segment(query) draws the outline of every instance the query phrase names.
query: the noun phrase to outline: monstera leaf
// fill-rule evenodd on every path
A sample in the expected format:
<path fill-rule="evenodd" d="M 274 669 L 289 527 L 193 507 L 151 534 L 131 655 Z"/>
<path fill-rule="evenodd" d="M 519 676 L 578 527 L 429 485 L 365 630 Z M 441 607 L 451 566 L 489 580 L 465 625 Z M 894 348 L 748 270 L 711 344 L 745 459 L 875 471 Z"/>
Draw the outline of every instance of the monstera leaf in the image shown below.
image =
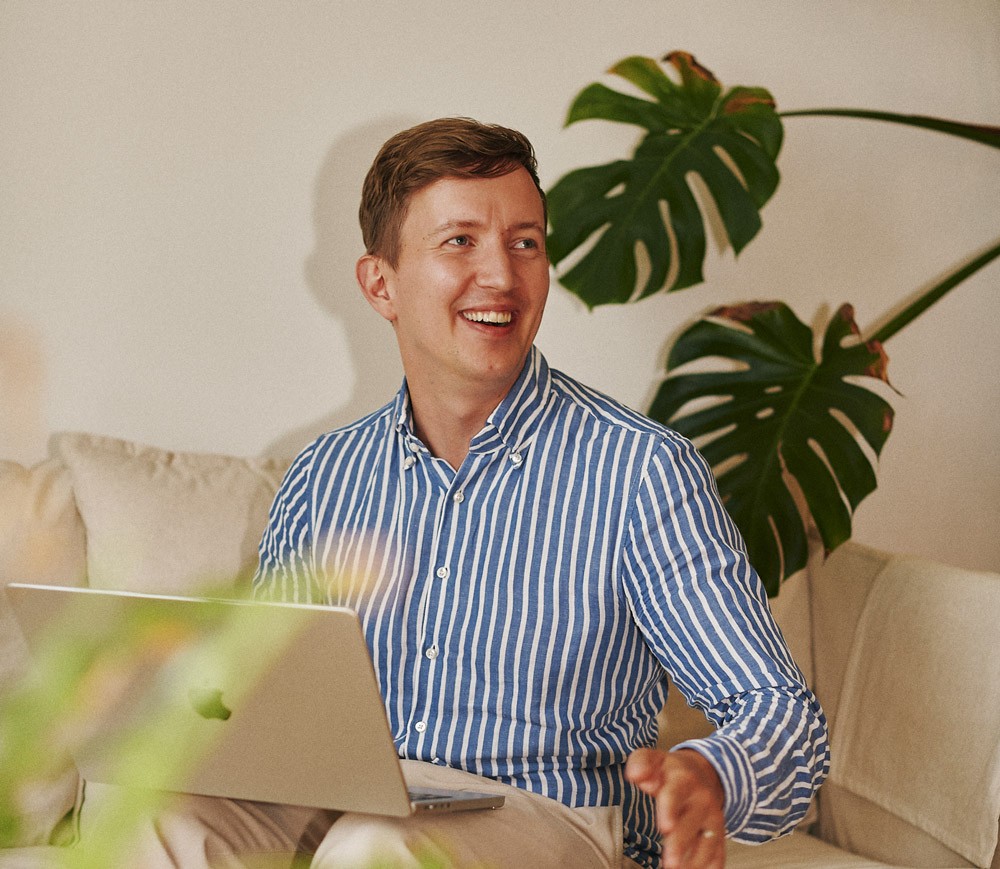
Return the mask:
<path fill-rule="evenodd" d="M 745 538 L 751 559 L 771 596 L 776 595 L 782 580 L 805 566 L 808 554 L 806 526 L 787 478 L 794 478 L 828 552 L 850 538 L 852 511 L 877 487 L 873 460 L 861 445 L 859 435 L 877 458 L 892 428 L 893 409 L 882 397 L 848 378 L 869 377 L 887 381 L 887 360 L 880 341 L 861 342 L 850 305 L 842 306 L 826 328 L 819 360 L 815 357 L 813 333 L 784 303 L 770 302 L 720 308 L 682 333 L 669 354 L 668 372 L 697 359 L 721 357 L 738 362 L 735 369 L 672 374 L 663 381 L 649 414 L 698 442 L 702 453 L 713 467 L 724 503 Z M 694 399 L 710 398 L 712 404 L 688 407 Z"/>
<path fill-rule="evenodd" d="M 694 191 L 700 186 L 710 196 L 730 242 L 738 254 L 762 226 L 759 212 L 778 186 L 779 176 L 775 163 L 782 142 L 782 125 L 769 92 L 760 88 L 736 87 L 725 92 L 714 76 L 685 52 L 672 52 L 663 59 L 679 74 L 680 84 L 674 82 L 654 59 L 630 56 L 610 70 L 653 97 L 654 101 L 623 94 L 596 82 L 583 90 L 572 104 L 566 125 L 585 119 L 601 119 L 637 125 L 647 131 L 631 159 L 575 170 L 560 179 L 547 195 L 551 230 L 547 243 L 550 260 L 557 265 L 578 249 L 591 244 L 559 281 L 591 307 L 641 298 L 664 289 L 677 290 L 701 283 L 706 249 L 706 210 Z M 641 288 L 637 286 L 641 259 L 638 248 L 644 248 L 649 272 Z"/>
<path fill-rule="evenodd" d="M 771 596 L 777 594 L 781 581 L 807 564 L 807 524 L 814 522 L 828 552 L 850 537 L 853 510 L 876 486 L 874 466 L 892 428 L 893 410 L 879 395 L 854 381 L 870 376 L 886 381 L 885 342 L 970 276 L 1000 256 L 999 242 L 930 287 L 864 341 L 860 340 L 850 306 L 843 306 L 827 327 L 818 360 L 812 332 L 781 302 L 720 308 L 683 334 L 670 352 L 668 371 L 649 414 L 697 440 L 718 478 L 719 487 Z M 647 57 L 628 57 L 610 70 L 653 99 L 624 94 L 595 82 L 574 100 L 566 124 L 593 118 L 634 125 L 645 131 L 631 158 L 569 172 L 549 192 L 549 258 L 560 267 L 560 282 L 590 306 L 634 301 L 662 290 L 675 291 L 701 282 L 708 226 L 718 219 L 737 254 L 761 229 L 760 212 L 779 184 L 776 162 L 783 138 L 783 118 L 825 116 L 890 123 L 934 131 L 1000 149 L 1000 128 L 924 116 L 856 109 L 811 109 L 777 113 L 769 92 L 760 88 L 737 87 L 726 92 L 712 74 L 685 52 L 672 52 L 659 63 Z M 736 369 L 677 373 L 680 365 L 708 358 L 735 361 Z"/>

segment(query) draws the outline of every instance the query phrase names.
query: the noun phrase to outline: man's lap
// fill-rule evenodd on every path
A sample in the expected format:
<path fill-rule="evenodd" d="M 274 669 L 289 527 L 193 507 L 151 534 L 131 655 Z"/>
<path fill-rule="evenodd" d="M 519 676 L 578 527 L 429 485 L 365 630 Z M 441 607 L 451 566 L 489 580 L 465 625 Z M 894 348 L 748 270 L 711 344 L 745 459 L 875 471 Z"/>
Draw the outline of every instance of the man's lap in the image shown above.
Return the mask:
<path fill-rule="evenodd" d="M 403 761 L 404 773 L 412 788 L 467 790 L 504 794 L 506 803 L 502 809 L 436 814 L 432 812 L 404 818 L 325 812 L 307 808 L 182 795 L 141 823 L 126 866 L 140 854 L 144 869 L 177 866 L 194 869 L 225 867 L 309 865 L 296 862 L 296 855 L 316 854 L 311 864 L 317 869 L 371 865 L 409 867 L 428 865 L 511 867 L 617 867 L 622 865 L 622 816 L 618 807 L 569 808 L 556 801 L 462 771 L 414 761 Z M 82 839 L 86 846 L 89 830 L 99 827 L 100 806 L 115 798 L 117 789 L 90 784 L 81 822 Z"/>

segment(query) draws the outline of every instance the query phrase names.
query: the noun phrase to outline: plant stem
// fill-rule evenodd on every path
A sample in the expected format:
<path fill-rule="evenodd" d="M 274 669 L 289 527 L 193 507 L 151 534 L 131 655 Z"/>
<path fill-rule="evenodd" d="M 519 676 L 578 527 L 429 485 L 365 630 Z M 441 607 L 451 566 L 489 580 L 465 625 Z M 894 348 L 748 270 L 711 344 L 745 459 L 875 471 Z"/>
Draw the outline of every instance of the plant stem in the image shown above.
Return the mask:
<path fill-rule="evenodd" d="M 884 343 L 960 283 L 985 266 L 1000 255 L 1000 241 L 982 254 L 950 274 L 905 308 L 869 338 Z"/>
<path fill-rule="evenodd" d="M 885 121 L 944 133 L 988 145 L 995 148 L 1000 148 L 1000 128 L 993 126 L 970 124 L 921 115 L 907 115 L 889 112 L 854 109 L 814 109 L 780 112 L 780 117 L 828 116 Z"/>

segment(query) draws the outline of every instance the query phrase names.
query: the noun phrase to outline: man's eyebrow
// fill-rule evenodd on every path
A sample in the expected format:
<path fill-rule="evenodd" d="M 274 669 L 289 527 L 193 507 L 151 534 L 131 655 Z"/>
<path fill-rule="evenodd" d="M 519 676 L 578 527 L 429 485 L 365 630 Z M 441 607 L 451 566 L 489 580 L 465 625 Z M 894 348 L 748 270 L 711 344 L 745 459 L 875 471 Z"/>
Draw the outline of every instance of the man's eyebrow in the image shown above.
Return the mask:
<path fill-rule="evenodd" d="M 469 229 L 481 227 L 483 224 L 479 221 L 468 219 L 463 220 L 450 220 L 443 223 L 431 230 L 424 238 L 430 238 L 441 234 L 459 229 Z"/>
<path fill-rule="evenodd" d="M 545 235 L 545 229 L 538 221 L 525 221 L 516 224 L 509 228 L 519 230 L 535 230 Z"/>
<path fill-rule="evenodd" d="M 432 238 L 451 231 L 481 228 L 485 224 L 481 221 L 470 219 L 458 219 L 444 222 L 429 232 L 424 238 Z M 544 234 L 545 231 L 540 223 L 536 221 L 523 221 L 507 227 L 508 231 L 534 230 Z"/>

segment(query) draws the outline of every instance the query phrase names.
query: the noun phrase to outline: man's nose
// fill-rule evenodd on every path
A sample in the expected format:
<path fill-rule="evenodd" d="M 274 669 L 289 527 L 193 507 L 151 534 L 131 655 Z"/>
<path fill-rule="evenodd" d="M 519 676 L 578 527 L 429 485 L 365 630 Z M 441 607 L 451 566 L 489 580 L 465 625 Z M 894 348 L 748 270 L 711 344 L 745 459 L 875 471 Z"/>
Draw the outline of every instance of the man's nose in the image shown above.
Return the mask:
<path fill-rule="evenodd" d="M 477 266 L 477 282 L 482 286 L 494 289 L 506 291 L 512 289 L 516 282 L 516 273 L 513 255 L 504 243 L 495 243 L 482 246 Z"/>

